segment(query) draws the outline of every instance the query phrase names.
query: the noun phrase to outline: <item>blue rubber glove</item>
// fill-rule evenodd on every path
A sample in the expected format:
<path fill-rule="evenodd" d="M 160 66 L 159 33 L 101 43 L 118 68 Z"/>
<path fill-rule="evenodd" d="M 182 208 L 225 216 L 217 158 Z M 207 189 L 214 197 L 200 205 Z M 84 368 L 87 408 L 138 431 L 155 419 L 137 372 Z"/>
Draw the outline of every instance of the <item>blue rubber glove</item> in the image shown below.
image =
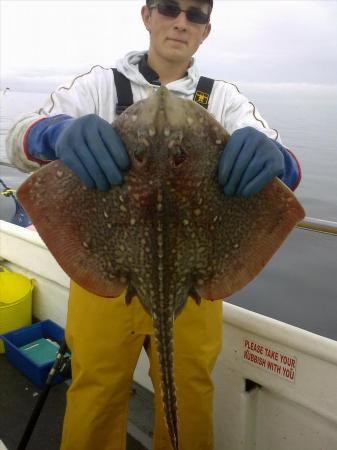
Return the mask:
<path fill-rule="evenodd" d="M 220 157 L 218 172 L 218 180 L 220 184 L 224 186 L 224 193 L 229 196 L 234 195 L 241 195 L 248 198 L 258 192 L 269 182 L 275 177 L 282 177 L 285 169 L 285 163 L 283 154 L 278 145 L 263 133 L 251 127 L 244 127 L 233 132 L 227 143 L 223 152 Z"/>
<path fill-rule="evenodd" d="M 117 133 L 107 121 L 94 114 L 90 114 L 79 118 L 68 120 L 56 139 L 55 146 L 55 153 L 56 157 L 64 162 L 81 180 L 88 188 L 96 188 L 103 191 L 109 190 L 110 185 L 118 185 L 122 183 L 123 179 L 122 170 L 126 170 L 130 165 L 129 157 L 121 140 Z"/>

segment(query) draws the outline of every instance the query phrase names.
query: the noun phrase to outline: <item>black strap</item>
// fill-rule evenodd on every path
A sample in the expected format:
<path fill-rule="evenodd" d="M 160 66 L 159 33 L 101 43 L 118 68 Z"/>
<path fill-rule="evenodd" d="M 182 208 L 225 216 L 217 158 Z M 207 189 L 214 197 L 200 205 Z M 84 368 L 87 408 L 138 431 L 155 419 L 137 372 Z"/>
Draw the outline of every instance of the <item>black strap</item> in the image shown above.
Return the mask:
<path fill-rule="evenodd" d="M 118 102 L 116 106 L 116 114 L 119 115 L 126 109 L 133 104 L 133 97 L 130 80 L 123 75 L 122 73 L 118 72 L 116 68 L 113 68 L 115 84 L 117 93 Z M 195 93 L 193 99 L 194 101 L 202 106 L 206 109 L 208 108 L 209 101 L 214 82 L 214 80 L 210 78 L 201 76 L 199 79 Z"/>
<path fill-rule="evenodd" d="M 113 68 L 114 78 L 117 94 L 118 102 L 116 106 L 116 114 L 119 115 L 126 109 L 133 104 L 133 97 L 130 80 L 127 78 L 120 72 L 115 68 Z"/>
<path fill-rule="evenodd" d="M 209 101 L 214 82 L 214 80 L 210 78 L 201 76 L 199 79 L 198 83 L 193 99 L 194 101 L 202 106 L 206 109 L 208 108 Z"/>

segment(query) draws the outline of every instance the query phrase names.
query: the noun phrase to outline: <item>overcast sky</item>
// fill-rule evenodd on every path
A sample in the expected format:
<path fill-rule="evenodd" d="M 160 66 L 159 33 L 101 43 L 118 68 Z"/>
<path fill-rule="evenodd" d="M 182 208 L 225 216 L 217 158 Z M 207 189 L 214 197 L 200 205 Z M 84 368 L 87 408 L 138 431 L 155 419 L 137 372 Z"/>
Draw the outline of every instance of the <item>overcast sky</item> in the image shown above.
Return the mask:
<path fill-rule="evenodd" d="M 212 32 L 197 53 L 197 60 L 202 74 L 235 82 L 258 83 L 296 83 L 337 84 L 337 1 L 278 0 L 242 1 L 216 0 L 211 20 Z M 148 48 L 148 36 L 141 20 L 140 9 L 146 0 L 97 0 L 93 1 L 73 0 L 1 0 L 1 85 L 18 88 L 47 90 L 64 81 L 69 75 L 81 73 L 97 63 L 112 68 L 115 60 L 131 50 L 142 50 Z"/>

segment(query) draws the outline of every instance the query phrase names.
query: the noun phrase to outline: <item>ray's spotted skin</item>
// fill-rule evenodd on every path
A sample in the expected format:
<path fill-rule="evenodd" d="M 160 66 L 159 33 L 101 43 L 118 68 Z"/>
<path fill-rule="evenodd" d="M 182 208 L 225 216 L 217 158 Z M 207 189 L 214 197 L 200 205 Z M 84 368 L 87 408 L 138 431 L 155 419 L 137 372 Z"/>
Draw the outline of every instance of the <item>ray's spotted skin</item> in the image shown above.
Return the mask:
<path fill-rule="evenodd" d="M 177 402 L 174 381 L 173 352 L 173 331 L 174 319 L 183 308 L 190 294 L 199 304 L 201 297 L 211 300 L 225 298 L 244 286 L 258 274 L 279 247 L 296 223 L 304 217 L 303 209 L 289 189 L 280 181 L 275 179 L 259 193 L 250 199 L 225 196 L 217 181 L 218 160 L 228 137 L 221 125 L 206 111 L 194 102 L 179 98 L 162 86 L 154 95 L 131 106 L 113 124 L 123 141 L 131 159 L 131 168 L 125 175 L 123 185 L 111 188 L 108 192 L 86 189 L 71 171 L 59 161 L 51 163 L 32 175 L 18 191 L 18 197 L 26 209 L 40 235 L 65 272 L 82 287 L 98 295 L 109 297 L 119 296 L 126 288 L 126 303 L 130 303 L 136 294 L 147 312 L 152 315 L 162 376 L 162 395 L 165 414 L 173 449 L 179 450 L 178 437 Z"/>

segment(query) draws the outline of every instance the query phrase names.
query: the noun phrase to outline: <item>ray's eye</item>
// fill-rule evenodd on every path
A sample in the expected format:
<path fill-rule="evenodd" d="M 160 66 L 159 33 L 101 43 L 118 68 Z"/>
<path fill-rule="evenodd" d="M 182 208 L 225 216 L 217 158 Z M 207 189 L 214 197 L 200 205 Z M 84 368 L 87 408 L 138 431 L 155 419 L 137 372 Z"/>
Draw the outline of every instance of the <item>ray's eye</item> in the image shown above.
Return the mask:
<path fill-rule="evenodd" d="M 187 154 L 186 153 L 181 147 L 177 146 L 175 147 L 173 147 L 171 151 L 172 163 L 173 166 L 176 167 L 180 166 L 187 158 Z"/>
<path fill-rule="evenodd" d="M 140 163 L 144 162 L 146 151 L 144 147 L 138 146 L 134 151 L 134 156 L 136 160 Z"/>

